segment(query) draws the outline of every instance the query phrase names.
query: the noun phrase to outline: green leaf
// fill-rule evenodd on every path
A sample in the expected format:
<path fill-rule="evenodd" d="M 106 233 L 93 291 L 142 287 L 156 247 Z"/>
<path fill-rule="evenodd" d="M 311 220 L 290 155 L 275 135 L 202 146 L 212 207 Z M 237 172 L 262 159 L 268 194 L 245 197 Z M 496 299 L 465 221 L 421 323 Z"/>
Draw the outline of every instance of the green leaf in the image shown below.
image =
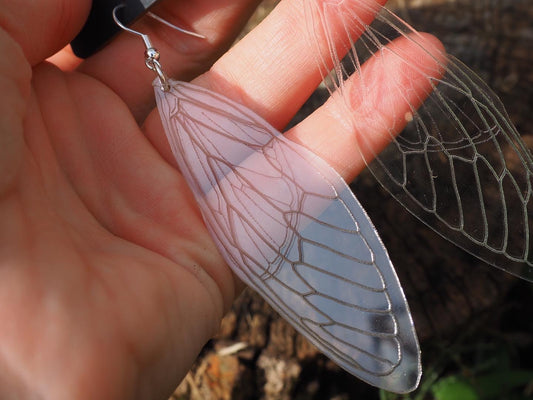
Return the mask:
<path fill-rule="evenodd" d="M 455 376 L 451 376 L 449 377 L 443 378 L 436 382 L 432 389 L 433 394 L 436 400 L 480 400 L 480 399 L 475 390 L 468 382 Z"/>

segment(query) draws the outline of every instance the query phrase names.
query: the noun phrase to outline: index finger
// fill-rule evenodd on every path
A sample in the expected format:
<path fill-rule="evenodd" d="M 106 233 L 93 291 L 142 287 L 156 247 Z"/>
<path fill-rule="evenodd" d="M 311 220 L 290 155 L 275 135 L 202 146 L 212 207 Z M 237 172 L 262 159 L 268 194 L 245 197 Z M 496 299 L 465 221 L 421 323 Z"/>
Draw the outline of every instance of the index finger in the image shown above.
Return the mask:
<path fill-rule="evenodd" d="M 316 0 L 317 7 L 310 7 L 311 2 L 298 0 L 283 0 L 262 23 L 215 63 L 209 72 L 196 82 L 226 95 L 257 112 L 278 129 L 284 127 L 323 79 L 323 72 L 318 66 L 318 60 L 327 58 L 332 47 L 342 56 L 349 50 L 349 37 L 345 35 L 346 27 L 342 18 L 331 18 L 327 21 L 329 29 L 329 38 L 315 28 L 315 21 L 323 18 L 319 11 L 320 4 L 328 1 Z M 363 23 L 370 24 L 379 8 L 387 0 L 350 0 L 348 5 L 356 12 Z M 351 39 L 356 39 L 363 32 L 354 30 Z M 333 68 L 333 62 L 330 57 L 326 67 Z M 368 12 L 371 4 L 374 11 Z"/>
<path fill-rule="evenodd" d="M 0 25 L 21 47 L 29 63 L 34 66 L 52 55 L 68 44 L 81 28 L 85 19 L 89 13 L 91 0 L 72 1 L 68 0 L 18 0 L 16 1 L 3 1 L 0 7 Z"/>
<path fill-rule="evenodd" d="M 310 27 L 309 12 L 303 7 L 306 3 L 299 0 L 283 0 L 277 6 L 259 25 L 218 60 L 208 72 L 196 79 L 194 83 L 223 94 L 255 111 L 278 129 L 286 125 L 309 96 L 315 89 L 322 79 L 321 71 L 317 67 L 317 57 L 326 55 L 329 51 L 328 39 L 323 35 L 319 40 L 318 53 L 315 33 Z M 146 133 L 151 141 L 167 161 L 175 165 L 171 151 L 164 135 L 161 130 L 158 112 L 153 112 L 145 122 Z M 344 47 L 347 52 L 347 38 L 339 33 L 345 31 L 341 20 L 331 26 L 338 33 L 336 45 L 340 50 Z M 373 15 L 365 11 L 364 18 L 369 24 Z M 350 0 L 351 8 L 358 9 L 358 1 Z M 377 5 L 373 0 L 364 1 Z M 320 18 L 319 14 L 315 13 L 314 18 Z"/>

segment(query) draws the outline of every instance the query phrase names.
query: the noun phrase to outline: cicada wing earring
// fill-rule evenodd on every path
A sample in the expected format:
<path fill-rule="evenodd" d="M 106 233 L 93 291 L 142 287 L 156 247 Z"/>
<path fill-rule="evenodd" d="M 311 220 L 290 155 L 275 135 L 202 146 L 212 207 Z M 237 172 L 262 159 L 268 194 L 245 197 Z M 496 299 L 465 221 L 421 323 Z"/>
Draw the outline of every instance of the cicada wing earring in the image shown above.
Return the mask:
<path fill-rule="evenodd" d="M 305 148 L 288 140 L 259 116 L 243 106 L 221 95 L 187 83 L 170 81 L 170 91 L 162 91 L 157 80 L 154 85 L 158 107 L 168 139 L 181 171 L 194 193 L 211 234 L 228 264 L 243 281 L 263 296 L 279 313 L 323 352 L 346 370 L 373 385 L 395 392 L 409 392 L 418 385 L 421 373 L 419 348 L 408 306 L 387 252 L 369 218 L 345 182 L 329 165 Z"/>

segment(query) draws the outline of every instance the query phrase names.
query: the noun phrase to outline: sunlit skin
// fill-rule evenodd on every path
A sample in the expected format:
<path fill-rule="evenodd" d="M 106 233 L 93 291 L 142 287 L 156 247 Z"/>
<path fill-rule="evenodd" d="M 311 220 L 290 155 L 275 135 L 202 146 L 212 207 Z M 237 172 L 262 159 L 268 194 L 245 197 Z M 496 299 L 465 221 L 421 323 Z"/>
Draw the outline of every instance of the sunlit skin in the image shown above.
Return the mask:
<path fill-rule="evenodd" d="M 216 332 L 221 318 L 242 286 L 221 258 L 207 232 L 190 191 L 174 164 L 154 103 L 152 81 L 155 75 L 144 66 L 142 40 L 125 33 L 91 58 L 81 63 L 65 48 L 81 27 L 89 11 L 90 0 L 1 0 L 0 13 L 0 163 L 0 398 L 80 399 L 166 399 L 190 367 L 203 344 Z M 257 0 L 168 0 L 157 6 L 153 12 L 176 24 L 189 27 L 207 36 L 207 40 L 187 37 L 149 19 L 140 21 L 134 28 L 149 35 L 161 54 L 166 73 L 176 79 L 190 80 L 197 76 L 195 83 L 227 95 L 256 111 L 279 129 L 289 121 L 320 80 L 309 44 L 304 38 L 306 27 L 300 0 L 284 0 L 278 9 L 243 41 L 221 57 L 255 7 Z M 362 168 L 351 133 L 333 118 L 335 106 L 330 104 L 287 133 L 290 138 L 316 150 L 348 180 Z M 374 125 L 361 123 L 356 135 L 376 135 Z M 388 105 L 396 93 L 376 93 Z M 376 67 L 376 80 L 391 77 Z M 355 80 L 350 89 L 354 99 L 360 94 Z M 328 138 L 328 149 L 323 148 L 324 138 Z M 427 37 L 437 48 L 439 43 Z"/>

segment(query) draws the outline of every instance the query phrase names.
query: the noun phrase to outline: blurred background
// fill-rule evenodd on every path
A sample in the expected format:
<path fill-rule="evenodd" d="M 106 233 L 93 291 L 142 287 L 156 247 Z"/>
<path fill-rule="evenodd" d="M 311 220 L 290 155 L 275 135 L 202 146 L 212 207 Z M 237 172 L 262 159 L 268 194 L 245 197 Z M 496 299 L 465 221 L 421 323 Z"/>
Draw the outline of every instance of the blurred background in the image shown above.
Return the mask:
<path fill-rule="evenodd" d="M 466 400 L 516 400 L 533 398 L 533 286 L 487 265 L 443 239 L 413 217 L 383 190 L 371 175 L 365 170 L 351 186 L 377 228 L 394 263 L 411 309 L 421 344 L 424 375 L 419 390 L 404 396 L 390 394 L 371 387 L 348 374 L 322 355 L 272 310 L 258 295 L 247 289 L 239 298 L 222 322 L 219 334 L 206 345 L 192 369 L 171 399 L 212 400 L 278 399 L 341 400 L 361 399 Z M 533 150 L 533 0 L 393 0 L 387 5 L 417 30 L 433 33 L 445 44 L 447 51 L 461 60 L 482 77 L 502 100 L 511 118 L 529 148 Z M 243 34 L 268 14 L 278 1 L 266 0 L 259 8 Z M 319 91 L 304 108 L 302 115 L 321 102 L 325 93 Z"/>

